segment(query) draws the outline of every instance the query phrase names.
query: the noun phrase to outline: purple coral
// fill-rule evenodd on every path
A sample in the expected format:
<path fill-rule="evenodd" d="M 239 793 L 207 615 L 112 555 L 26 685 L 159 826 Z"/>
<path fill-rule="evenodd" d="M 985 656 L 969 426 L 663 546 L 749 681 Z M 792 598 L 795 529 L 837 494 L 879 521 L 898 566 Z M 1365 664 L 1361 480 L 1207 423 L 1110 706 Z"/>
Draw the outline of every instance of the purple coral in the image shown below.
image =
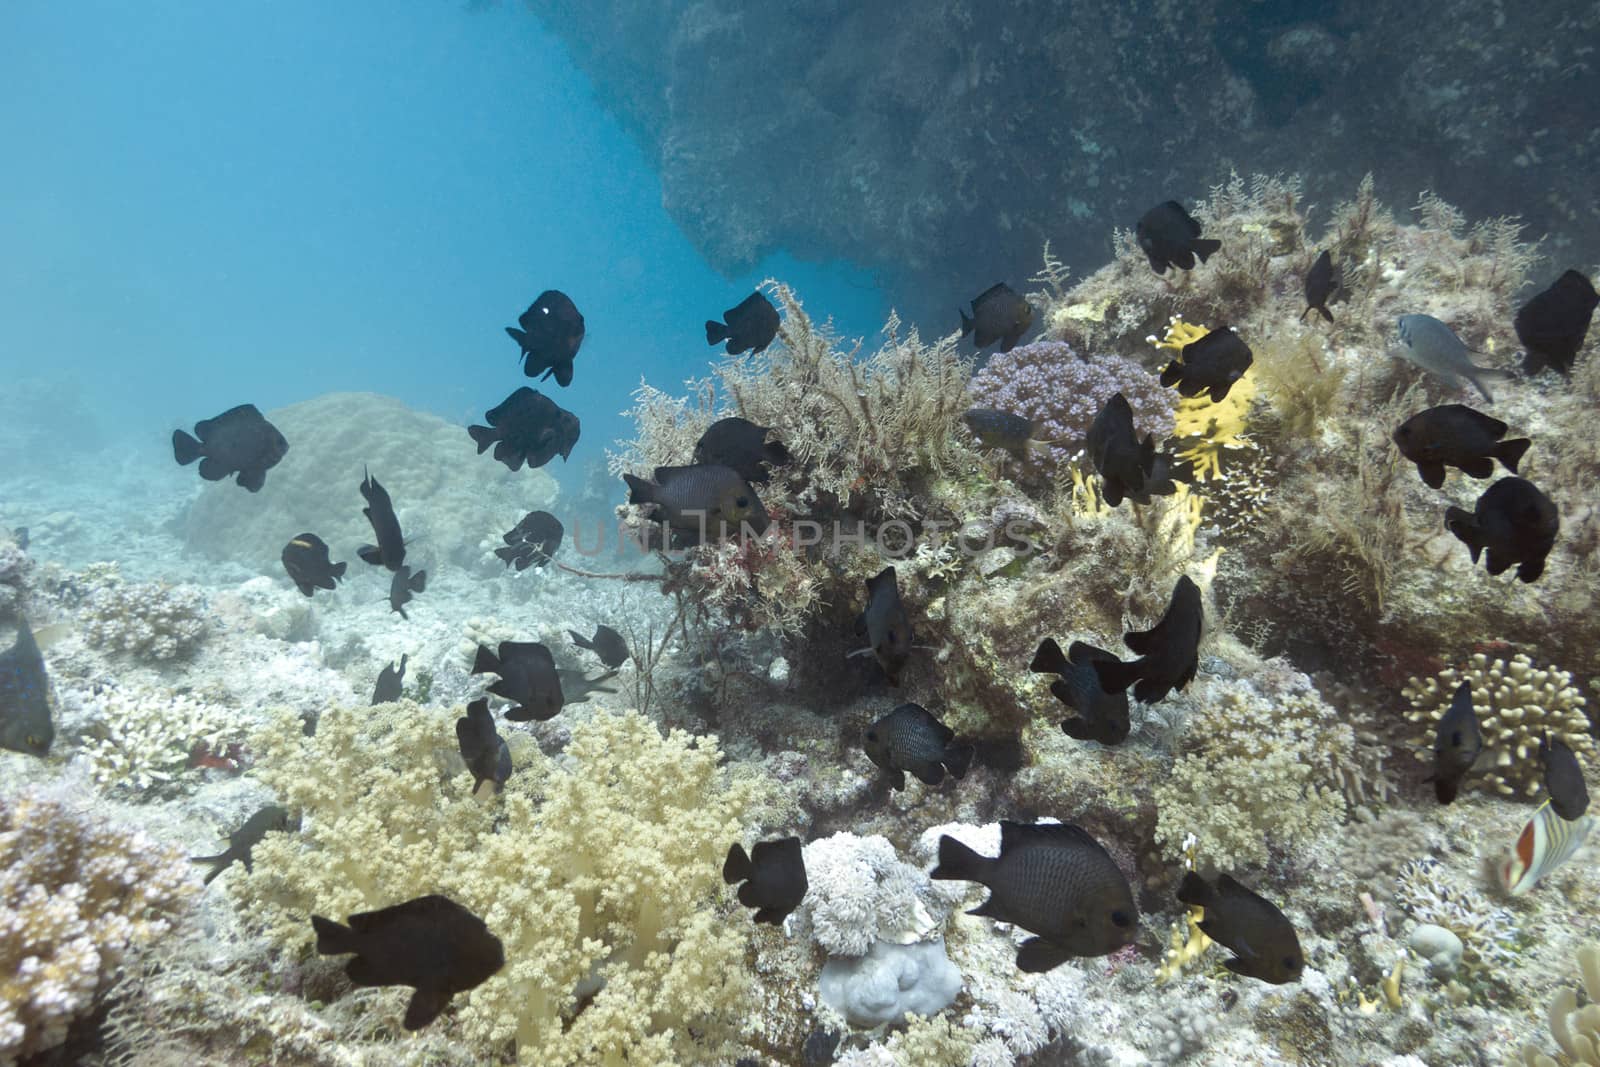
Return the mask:
<path fill-rule="evenodd" d="M 1121 391 L 1133 409 L 1135 425 L 1140 433 L 1152 432 L 1158 441 L 1172 432 L 1174 414 L 1170 392 L 1162 387 L 1157 376 L 1128 358 L 1109 353 L 1082 360 L 1068 343 L 1044 340 L 993 355 L 969 385 L 974 406 L 997 408 L 1034 420 L 1036 440 L 1061 441 L 1064 447 L 1052 450 L 1058 459 L 1067 459 L 1077 452 L 1096 414 L 1114 393 Z"/>

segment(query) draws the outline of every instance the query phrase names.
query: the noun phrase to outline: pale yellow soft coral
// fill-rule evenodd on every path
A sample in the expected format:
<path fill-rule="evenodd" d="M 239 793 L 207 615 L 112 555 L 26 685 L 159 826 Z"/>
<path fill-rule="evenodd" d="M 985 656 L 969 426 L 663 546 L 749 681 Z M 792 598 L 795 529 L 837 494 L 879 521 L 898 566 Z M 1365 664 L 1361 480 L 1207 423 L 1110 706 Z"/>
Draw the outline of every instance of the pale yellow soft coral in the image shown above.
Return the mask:
<path fill-rule="evenodd" d="M 49 1049 L 65 1040 L 69 1023 L 92 1008 L 96 995 L 111 979 L 129 952 L 165 934 L 199 888 L 184 854 L 143 834 L 79 811 L 52 793 L 34 790 L 0 800 L 0 1064 Z"/>
<path fill-rule="evenodd" d="M 757 786 L 728 778 L 716 739 L 674 731 L 665 738 L 639 714 L 601 715 L 575 726 L 565 756 L 552 761 L 512 734 L 515 772 L 500 798 L 470 794 L 471 779 L 455 753 L 454 715 L 405 702 L 386 709 L 335 709 L 322 716 L 316 737 L 303 737 L 296 718 L 285 716 L 257 738 L 261 774 L 285 802 L 306 811 L 300 835 L 276 835 L 256 846 L 253 875 L 237 882 L 254 918 L 288 947 L 305 952 L 312 940 L 307 914 L 343 915 L 442 892 L 480 915 L 504 944 L 507 963 L 497 975 L 458 1001 L 454 1026 L 487 1057 L 514 1042 L 520 1062 L 553 1066 L 722 1063 L 753 1018 L 746 1010 L 752 990 L 743 964 L 749 922 L 737 914 L 718 916 L 721 862 L 729 844 L 740 838 Z"/>

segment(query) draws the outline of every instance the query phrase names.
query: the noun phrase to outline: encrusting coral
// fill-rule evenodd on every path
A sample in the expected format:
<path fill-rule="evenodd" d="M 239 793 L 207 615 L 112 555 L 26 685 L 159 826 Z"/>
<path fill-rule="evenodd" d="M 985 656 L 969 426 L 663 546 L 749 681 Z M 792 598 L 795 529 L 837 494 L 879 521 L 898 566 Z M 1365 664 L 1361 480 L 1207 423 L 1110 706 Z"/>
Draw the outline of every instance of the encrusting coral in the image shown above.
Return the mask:
<path fill-rule="evenodd" d="M 158 662 L 191 655 L 205 636 L 208 623 L 206 596 L 195 586 L 160 583 L 132 583 L 124 581 L 113 568 L 104 568 L 93 578 L 80 606 L 85 639 L 103 652 L 118 652 Z"/>
<path fill-rule="evenodd" d="M 427 892 L 444 893 L 479 915 L 505 946 L 506 966 L 457 1002 L 451 1025 L 485 1058 L 514 1042 L 519 1062 L 553 1066 L 724 1063 L 751 1021 L 745 1009 L 751 993 L 743 955 L 750 925 L 719 918 L 721 862 L 759 788 L 746 780 L 729 780 L 716 739 L 675 731 L 665 737 L 638 713 L 602 714 L 578 725 L 561 761 L 547 760 L 513 733 L 514 773 L 498 800 L 476 799 L 456 749 L 452 714 L 403 702 L 376 708 L 335 709 L 321 715 L 315 737 L 304 737 L 298 717 L 281 715 L 255 739 L 261 776 L 287 804 L 308 816 L 300 834 L 272 836 L 254 848 L 254 874 L 235 881 L 252 921 L 294 953 L 306 952 L 313 938 L 306 914 L 343 915 L 390 905 Z"/>
<path fill-rule="evenodd" d="M 76 809 L 55 794 L 36 789 L 0 799 L 0 1064 L 60 1045 L 72 1021 L 88 1012 L 129 954 L 161 937 L 181 915 L 200 886 L 184 853 L 139 832 Z"/>
<path fill-rule="evenodd" d="M 1596 750 L 1585 711 L 1586 699 L 1572 683 L 1571 673 L 1552 667 L 1538 668 L 1526 654 L 1518 653 L 1509 661 L 1477 652 L 1463 670 L 1452 667 L 1425 681 L 1412 677 L 1402 692 L 1411 706 L 1405 717 L 1423 730 L 1414 739 L 1416 758 L 1431 761 L 1435 725 L 1448 708 L 1462 679 L 1471 682 L 1473 704 L 1485 746 L 1466 784 L 1505 795 L 1538 797 L 1544 788 L 1539 743 L 1543 735 L 1565 742 L 1585 764 L 1595 761 Z"/>

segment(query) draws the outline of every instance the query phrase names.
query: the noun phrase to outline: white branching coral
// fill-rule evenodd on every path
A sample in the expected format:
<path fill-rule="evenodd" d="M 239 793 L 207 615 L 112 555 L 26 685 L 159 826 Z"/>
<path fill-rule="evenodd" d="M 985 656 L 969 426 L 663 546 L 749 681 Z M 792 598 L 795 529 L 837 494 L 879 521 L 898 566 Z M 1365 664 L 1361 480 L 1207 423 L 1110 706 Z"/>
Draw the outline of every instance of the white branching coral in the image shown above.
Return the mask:
<path fill-rule="evenodd" d="M 162 936 L 199 887 L 184 853 L 146 835 L 76 810 L 51 793 L 35 790 L 0 800 L 0 1062 L 8 1062 L 60 1045 L 72 1020 L 86 1012 L 129 952 Z"/>
<path fill-rule="evenodd" d="M 825 951 L 836 956 L 863 956 L 877 940 L 906 944 L 928 937 L 937 925 L 920 898 L 919 891 L 931 884 L 924 873 L 901 860 L 892 844 L 882 836 L 861 837 L 843 832 L 806 844 L 805 859 L 809 889 L 800 911 L 803 921 L 808 921 L 814 938 Z"/>
<path fill-rule="evenodd" d="M 1508 909 L 1494 905 L 1476 889 L 1463 883 L 1436 859 L 1424 858 L 1405 864 L 1397 879 L 1395 899 L 1404 911 L 1417 921 L 1443 927 L 1461 939 L 1463 950 L 1461 961 L 1464 974 L 1470 978 L 1494 977 L 1496 973 L 1509 972 L 1518 960 L 1517 946 L 1518 930 L 1515 917 Z"/>
<path fill-rule="evenodd" d="M 1514 1056 L 1508 1061 L 1511 1067 L 1600 1067 L 1600 942 L 1590 942 L 1578 950 L 1577 957 L 1589 1003 L 1580 1007 L 1576 991 L 1564 986 L 1555 996 L 1549 1006 L 1547 1016 L 1551 1033 L 1561 1050 L 1561 1059 L 1552 1058 L 1530 1044 L 1522 1046 L 1520 1057 Z"/>
<path fill-rule="evenodd" d="M 1586 701 L 1566 670 L 1536 667 L 1528 656 L 1519 652 L 1509 661 L 1479 653 L 1473 656 L 1464 671 L 1452 667 L 1425 681 L 1410 678 L 1402 693 L 1412 706 L 1406 718 L 1424 729 L 1415 739 L 1417 759 L 1431 761 L 1435 725 L 1447 709 L 1461 680 L 1471 681 L 1473 705 L 1484 741 L 1484 751 L 1465 783 L 1505 795 L 1519 794 L 1533 799 L 1543 791 L 1543 766 L 1539 754 L 1540 737 L 1546 734 L 1567 744 L 1585 765 L 1594 763 L 1596 751 L 1584 709 Z"/>
<path fill-rule="evenodd" d="M 84 639 L 103 652 L 124 653 L 151 660 L 169 660 L 189 655 L 204 637 L 207 627 L 207 600 L 196 586 L 161 583 L 129 583 L 120 578 L 112 567 L 85 574 L 92 584 L 82 599 Z"/>
<path fill-rule="evenodd" d="M 92 717 L 84 733 L 81 749 L 93 781 L 102 788 L 123 788 L 139 791 L 173 780 L 201 744 L 209 752 L 215 753 L 241 735 L 227 709 L 186 694 L 139 686 L 109 688 L 82 698 L 83 707 Z"/>

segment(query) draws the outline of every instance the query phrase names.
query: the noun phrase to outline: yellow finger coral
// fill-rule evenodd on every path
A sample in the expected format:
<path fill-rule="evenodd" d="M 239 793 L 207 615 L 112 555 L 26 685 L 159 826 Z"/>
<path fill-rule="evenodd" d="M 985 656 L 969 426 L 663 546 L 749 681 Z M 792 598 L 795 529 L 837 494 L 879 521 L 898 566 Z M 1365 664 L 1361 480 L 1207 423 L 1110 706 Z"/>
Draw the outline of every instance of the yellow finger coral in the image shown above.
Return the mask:
<path fill-rule="evenodd" d="M 59 1046 L 74 1018 L 88 1013 L 129 952 L 160 937 L 200 887 L 184 854 L 145 835 L 77 811 L 50 793 L 31 791 L 0 801 L 0 1064 Z"/>
<path fill-rule="evenodd" d="M 433 892 L 444 893 L 480 915 L 504 944 L 507 963 L 497 975 L 458 1001 L 452 1025 L 485 1058 L 514 1045 L 519 1062 L 555 1066 L 726 1063 L 743 1027 L 753 1026 L 744 956 L 749 923 L 717 915 L 721 861 L 729 843 L 739 838 L 754 787 L 729 780 L 716 739 L 674 731 L 665 738 L 639 714 L 599 715 L 577 727 L 559 765 L 513 735 L 515 772 L 498 801 L 474 797 L 452 733 L 454 715 L 404 702 L 383 708 L 338 709 L 323 714 L 315 737 L 304 737 L 296 717 L 285 714 L 256 740 L 261 777 L 307 817 L 300 835 L 273 835 L 254 850 L 254 874 L 236 883 L 254 919 L 287 948 L 308 952 L 312 938 L 307 913 L 344 916 Z"/>

